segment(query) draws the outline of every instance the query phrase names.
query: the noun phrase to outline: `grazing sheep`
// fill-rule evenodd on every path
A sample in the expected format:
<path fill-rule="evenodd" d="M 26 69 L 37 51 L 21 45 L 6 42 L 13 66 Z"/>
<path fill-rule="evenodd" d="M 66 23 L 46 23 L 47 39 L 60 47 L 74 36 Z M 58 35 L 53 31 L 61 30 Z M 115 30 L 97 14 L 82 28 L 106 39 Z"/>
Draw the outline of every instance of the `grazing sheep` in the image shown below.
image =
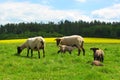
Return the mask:
<path fill-rule="evenodd" d="M 93 54 L 94 60 L 98 60 L 102 62 L 104 61 L 104 54 L 103 50 L 102 50 L 98 48 L 90 48 L 90 50 L 93 50 L 94 56 Z"/>
<path fill-rule="evenodd" d="M 71 46 L 63 45 L 59 45 L 60 50 L 58 50 L 58 53 L 61 52 L 65 53 L 66 51 L 70 52 L 68 53 L 71 54 L 72 50 L 76 48 L 76 46 L 75 45 Z"/>
<path fill-rule="evenodd" d="M 59 44 L 64 45 L 71 46 L 76 45 L 76 46 L 78 49 L 78 57 L 80 54 L 81 49 L 82 49 L 84 57 L 85 55 L 85 51 L 83 47 L 84 41 L 84 40 L 81 36 L 77 35 L 73 35 L 71 36 L 67 36 L 59 38 L 54 39 L 56 40 L 57 47 Z"/>
<path fill-rule="evenodd" d="M 103 66 L 103 65 L 100 61 L 96 60 L 95 60 L 90 64 L 92 65 L 99 66 Z"/>
<path fill-rule="evenodd" d="M 36 51 L 38 51 L 38 56 L 40 59 L 40 51 L 38 50 L 42 49 L 43 51 L 43 57 L 45 57 L 44 45 L 45 41 L 43 38 L 44 37 L 39 36 L 39 37 L 28 38 L 25 43 L 24 42 L 21 46 L 17 47 L 17 53 L 20 54 L 21 53 L 23 49 L 27 48 L 27 56 L 29 56 L 29 50 L 31 50 L 31 58 L 33 55 L 33 50 Z"/>

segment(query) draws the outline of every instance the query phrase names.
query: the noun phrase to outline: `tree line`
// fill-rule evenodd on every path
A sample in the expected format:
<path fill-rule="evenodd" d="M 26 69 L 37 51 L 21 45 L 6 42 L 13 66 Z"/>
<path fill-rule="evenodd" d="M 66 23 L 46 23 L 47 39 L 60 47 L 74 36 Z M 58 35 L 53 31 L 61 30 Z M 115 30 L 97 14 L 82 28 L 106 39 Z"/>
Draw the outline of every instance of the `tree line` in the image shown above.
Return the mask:
<path fill-rule="evenodd" d="M 26 38 L 35 36 L 52 37 L 57 37 L 71 35 L 80 35 L 84 37 L 98 37 L 115 38 L 120 38 L 120 22 L 103 22 L 95 20 L 90 22 L 80 20 L 78 21 L 77 21 L 62 20 L 57 23 L 51 22 L 45 23 L 41 22 L 39 23 L 35 22 L 27 23 L 17 23 L 19 24 L 13 23 L 9 23 L 4 25 L 0 25 L 0 39 L 11 39 Z"/>

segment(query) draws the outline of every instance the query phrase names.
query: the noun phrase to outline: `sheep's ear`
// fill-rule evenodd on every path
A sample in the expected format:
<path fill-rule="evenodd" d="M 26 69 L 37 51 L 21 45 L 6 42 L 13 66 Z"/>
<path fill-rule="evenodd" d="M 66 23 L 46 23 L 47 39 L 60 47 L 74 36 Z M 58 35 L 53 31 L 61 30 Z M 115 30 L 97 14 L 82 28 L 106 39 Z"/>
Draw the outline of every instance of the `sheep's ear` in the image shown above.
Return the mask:
<path fill-rule="evenodd" d="M 97 51 L 99 48 L 96 48 Z"/>
<path fill-rule="evenodd" d="M 17 50 L 19 47 L 20 46 L 17 46 Z"/>
<path fill-rule="evenodd" d="M 90 48 L 90 50 L 93 50 L 93 48 Z"/>
<path fill-rule="evenodd" d="M 58 46 L 61 40 L 60 38 L 56 38 L 56 42 L 57 46 Z"/>
<path fill-rule="evenodd" d="M 61 40 L 61 38 L 56 38 L 55 40 L 58 42 L 62 41 Z"/>
<path fill-rule="evenodd" d="M 22 51 L 22 48 L 18 46 L 17 48 L 17 52 L 19 55 Z"/>
<path fill-rule="evenodd" d="M 60 38 L 57 38 L 55 39 L 56 41 L 61 40 Z"/>
<path fill-rule="evenodd" d="M 57 37 L 56 39 L 53 40 L 57 41 Z"/>
<path fill-rule="evenodd" d="M 17 46 L 17 49 L 21 49 L 21 47 Z"/>

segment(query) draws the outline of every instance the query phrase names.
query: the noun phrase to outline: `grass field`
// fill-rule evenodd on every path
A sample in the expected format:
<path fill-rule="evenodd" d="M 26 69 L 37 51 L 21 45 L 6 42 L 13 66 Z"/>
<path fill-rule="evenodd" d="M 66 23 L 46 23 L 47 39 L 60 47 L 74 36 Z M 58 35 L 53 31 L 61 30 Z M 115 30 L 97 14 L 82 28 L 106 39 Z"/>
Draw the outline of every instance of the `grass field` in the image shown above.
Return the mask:
<path fill-rule="evenodd" d="M 29 57 L 30 58 L 26 57 L 26 50 L 23 51 L 20 56 L 15 55 L 16 53 L 16 47 L 21 44 L 25 41 L 25 39 L 19 40 L 0 40 L 0 80 L 120 80 L 120 40 L 118 39 L 112 39 L 94 38 L 85 38 L 85 42 L 84 46 L 86 51 L 86 55 L 84 57 L 81 51 L 81 53 L 80 56 L 77 56 L 77 49 L 73 51 L 71 55 L 67 53 L 65 54 L 57 54 L 58 48 L 55 43 L 54 40 L 54 38 L 46 38 L 46 46 L 45 50 L 46 52 L 46 56 L 44 59 L 42 56 L 42 51 L 41 54 L 41 59 L 38 59 L 38 55 L 36 51 L 35 53 L 34 51 L 33 58 Z M 105 54 L 104 66 L 100 67 L 90 65 L 93 60 L 93 53 L 89 48 L 91 47 L 98 47 L 104 50 Z M 100 41 L 102 40 L 103 42 Z"/>

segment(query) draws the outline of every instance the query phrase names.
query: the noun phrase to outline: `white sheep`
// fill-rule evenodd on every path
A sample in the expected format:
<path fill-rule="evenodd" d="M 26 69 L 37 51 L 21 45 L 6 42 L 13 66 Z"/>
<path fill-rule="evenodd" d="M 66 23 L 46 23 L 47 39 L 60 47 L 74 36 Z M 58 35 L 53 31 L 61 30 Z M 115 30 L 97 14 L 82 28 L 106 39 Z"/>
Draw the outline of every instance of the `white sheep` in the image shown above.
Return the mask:
<path fill-rule="evenodd" d="M 93 54 L 94 60 L 98 60 L 102 62 L 104 61 L 104 51 L 98 48 L 90 48 L 90 50 L 93 50 Z"/>
<path fill-rule="evenodd" d="M 84 41 L 83 37 L 82 37 L 78 35 L 73 35 L 71 36 L 67 36 L 59 38 L 57 38 L 55 39 L 58 47 L 59 44 L 64 45 L 71 46 L 76 45 L 76 46 L 78 49 L 78 57 L 80 54 L 80 52 L 82 48 L 83 54 L 84 55 L 85 55 L 85 51 L 83 47 Z"/>
<path fill-rule="evenodd" d="M 31 58 L 33 55 L 33 50 L 36 51 L 38 51 L 38 56 L 40 59 L 40 51 L 38 50 L 42 49 L 43 51 L 43 57 L 45 57 L 45 53 L 44 48 L 45 41 L 43 37 L 39 36 L 38 37 L 28 38 L 25 43 L 24 42 L 21 46 L 17 47 L 17 53 L 20 54 L 21 53 L 23 49 L 27 48 L 27 56 L 29 56 L 29 50 L 31 50 Z"/>
<path fill-rule="evenodd" d="M 59 45 L 60 50 L 58 50 L 58 53 L 61 52 L 65 53 L 67 50 L 71 55 L 72 50 L 76 48 L 77 47 L 73 45 L 73 46 L 61 45 Z"/>

